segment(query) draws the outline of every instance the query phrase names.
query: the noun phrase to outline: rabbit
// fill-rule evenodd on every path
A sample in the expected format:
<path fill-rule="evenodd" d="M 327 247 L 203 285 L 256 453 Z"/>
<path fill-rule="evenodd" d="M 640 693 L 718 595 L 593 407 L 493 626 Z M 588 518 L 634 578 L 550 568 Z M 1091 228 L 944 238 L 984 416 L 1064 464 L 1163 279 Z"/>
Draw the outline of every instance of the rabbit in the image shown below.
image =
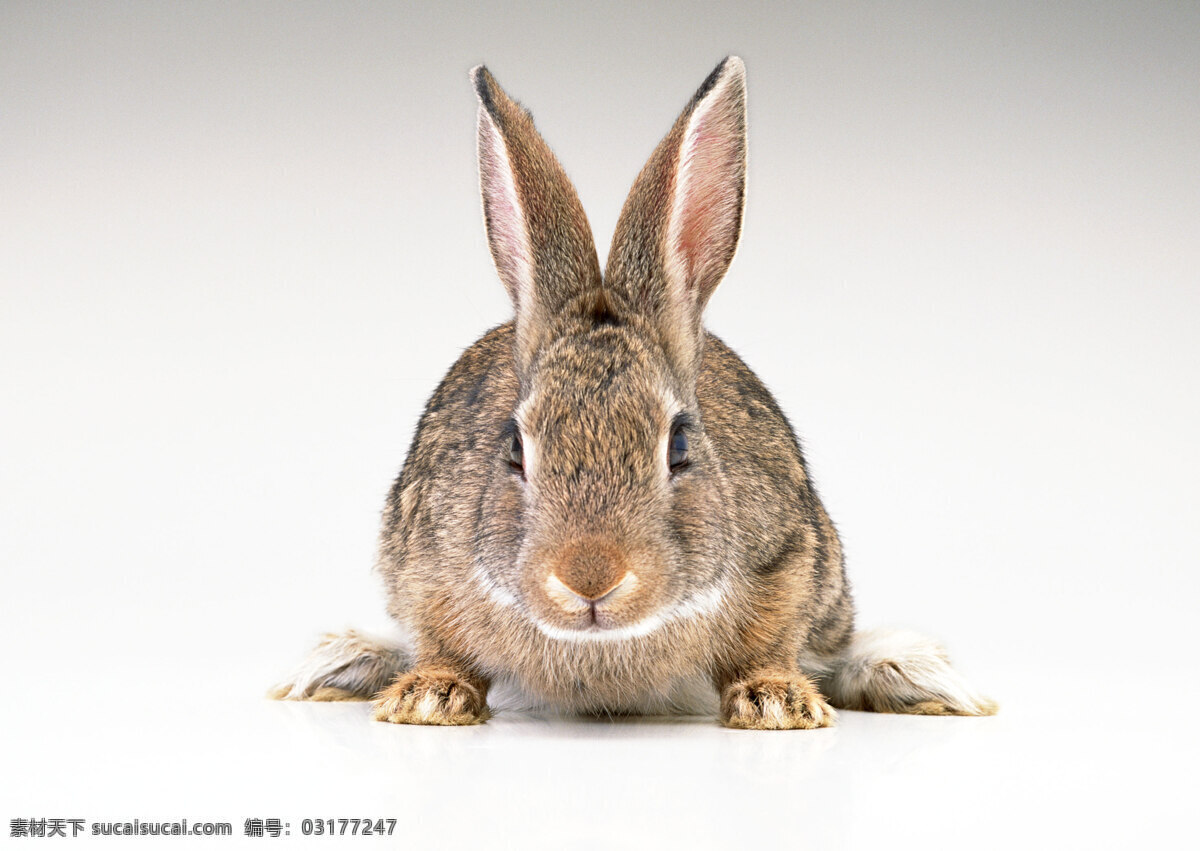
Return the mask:
<path fill-rule="evenodd" d="M 833 725 L 837 708 L 919 714 L 985 715 L 997 708 L 956 674 L 938 644 L 911 633 L 857 632 L 839 536 L 817 495 L 792 428 L 773 397 L 739 356 L 702 326 L 702 311 L 731 264 L 740 237 L 746 186 L 745 68 L 731 55 L 701 85 L 638 176 L 620 215 L 604 273 L 578 195 L 525 109 L 509 97 L 483 65 L 470 72 L 478 100 L 478 164 L 487 242 L 516 317 L 487 333 L 463 353 L 430 398 L 384 510 L 378 566 L 386 587 L 389 614 L 408 632 L 407 648 L 356 633 L 327 636 L 302 668 L 274 693 L 285 699 L 373 699 L 375 719 L 402 724 L 459 725 L 481 723 L 489 717 L 489 688 L 506 682 L 532 703 L 578 714 L 680 710 L 684 695 L 698 693 L 726 727 L 747 729 L 811 729 Z"/>

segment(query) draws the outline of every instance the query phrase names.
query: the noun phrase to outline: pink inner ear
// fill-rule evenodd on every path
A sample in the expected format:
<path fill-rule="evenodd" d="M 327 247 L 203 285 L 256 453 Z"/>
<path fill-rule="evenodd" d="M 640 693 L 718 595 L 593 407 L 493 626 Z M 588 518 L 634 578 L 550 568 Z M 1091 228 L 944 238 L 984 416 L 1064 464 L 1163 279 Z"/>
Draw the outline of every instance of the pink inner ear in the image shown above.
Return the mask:
<path fill-rule="evenodd" d="M 681 147 L 666 248 L 667 269 L 677 284 L 684 287 L 703 304 L 722 277 L 736 247 L 740 224 L 744 174 L 743 163 L 744 142 L 739 103 L 727 79 L 699 105 L 689 121 Z"/>
<path fill-rule="evenodd" d="M 482 106 L 479 112 L 478 153 L 481 189 L 485 210 L 490 248 L 501 280 L 515 304 L 519 304 L 523 296 L 527 298 L 532 282 L 532 262 L 531 249 L 523 212 L 504 141 L 490 116 Z"/>

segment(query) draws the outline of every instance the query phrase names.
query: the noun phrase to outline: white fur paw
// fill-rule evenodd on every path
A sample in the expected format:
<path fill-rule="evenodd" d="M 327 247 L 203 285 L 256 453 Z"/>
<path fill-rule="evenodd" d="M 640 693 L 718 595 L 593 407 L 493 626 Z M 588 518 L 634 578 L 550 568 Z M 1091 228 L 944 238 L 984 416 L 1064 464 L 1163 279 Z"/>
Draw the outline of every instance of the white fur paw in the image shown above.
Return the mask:
<path fill-rule="evenodd" d="M 925 715 L 993 715 L 998 705 L 973 689 L 952 666 L 943 648 L 932 640 L 916 633 L 900 630 L 873 630 L 855 634 L 851 642 L 822 684 L 822 689 L 837 707 L 854 710 Z"/>
<path fill-rule="evenodd" d="M 448 669 L 424 669 L 404 674 L 375 698 L 375 720 L 404 724 L 456 726 L 483 723 L 489 716 L 486 701 L 486 692 Z"/>
<path fill-rule="evenodd" d="M 800 676 L 766 675 L 744 679 L 727 686 L 722 694 L 721 717 L 725 726 L 740 729 L 780 730 L 785 729 L 811 729 L 832 726 L 836 718 L 836 713 L 807 678 Z"/>
<path fill-rule="evenodd" d="M 351 630 L 341 634 L 326 634 L 301 665 L 282 683 L 268 692 L 268 697 L 279 700 L 337 701 L 353 700 L 368 700 L 394 678 L 397 672 L 408 665 L 408 656 L 401 648 L 382 640 Z"/>

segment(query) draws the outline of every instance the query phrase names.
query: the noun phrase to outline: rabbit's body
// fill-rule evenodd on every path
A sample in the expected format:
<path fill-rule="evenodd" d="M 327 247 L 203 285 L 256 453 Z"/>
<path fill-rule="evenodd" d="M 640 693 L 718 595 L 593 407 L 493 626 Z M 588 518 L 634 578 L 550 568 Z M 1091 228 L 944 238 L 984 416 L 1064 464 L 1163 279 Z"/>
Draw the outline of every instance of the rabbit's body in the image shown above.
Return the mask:
<path fill-rule="evenodd" d="M 774 399 L 737 355 L 702 327 L 701 312 L 732 260 L 740 234 L 745 182 L 745 89 L 742 62 L 731 56 L 710 75 L 640 173 L 619 219 L 606 270 L 601 274 L 589 226 L 571 184 L 524 109 L 508 98 L 484 68 L 472 72 L 479 100 L 479 168 L 487 235 L 499 275 L 515 305 L 515 320 L 488 333 L 463 354 L 431 397 L 385 511 L 378 568 L 386 581 L 390 614 L 409 632 L 410 653 L 351 635 L 329 637 L 279 696 L 324 699 L 376 696 L 376 718 L 400 723 L 461 724 L 485 720 L 491 683 L 507 680 L 535 702 L 582 712 L 629 712 L 669 706 L 684 685 L 700 682 L 719 695 L 722 720 L 729 726 L 780 729 L 827 726 L 835 716 L 830 705 L 902 712 L 980 714 L 994 708 L 962 683 L 936 646 L 913 636 L 855 635 L 840 541 L 809 479 L 798 442 Z"/>
<path fill-rule="evenodd" d="M 712 678 L 716 669 L 743 670 L 779 646 L 802 646 L 823 654 L 836 654 L 849 642 L 853 616 L 837 535 L 805 473 L 800 450 L 774 399 L 735 353 L 711 335 L 707 337 L 697 391 L 701 419 L 715 454 L 700 505 L 684 503 L 664 517 L 642 515 L 648 525 L 703 526 L 688 533 L 705 544 L 701 551 L 681 551 L 674 602 L 635 623 L 607 631 L 577 634 L 531 619 L 513 586 L 522 538 L 521 507 L 511 484 L 512 474 L 496 449 L 518 400 L 519 384 L 513 362 L 513 324 L 494 329 L 464 353 L 431 398 L 403 471 L 388 499 L 379 568 L 387 583 L 391 614 L 415 633 L 418 645 L 432 646 L 492 678 L 511 678 L 531 698 L 578 711 L 627 711 L 655 705 L 683 678 Z M 606 324 L 583 334 L 577 343 L 595 386 L 575 385 L 578 393 L 595 397 L 604 392 L 597 385 L 637 373 L 636 342 L 613 343 L 621 329 Z M 614 350 L 631 357 L 631 363 L 604 365 Z M 478 535 L 480 515 L 491 517 L 486 536 Z"/>

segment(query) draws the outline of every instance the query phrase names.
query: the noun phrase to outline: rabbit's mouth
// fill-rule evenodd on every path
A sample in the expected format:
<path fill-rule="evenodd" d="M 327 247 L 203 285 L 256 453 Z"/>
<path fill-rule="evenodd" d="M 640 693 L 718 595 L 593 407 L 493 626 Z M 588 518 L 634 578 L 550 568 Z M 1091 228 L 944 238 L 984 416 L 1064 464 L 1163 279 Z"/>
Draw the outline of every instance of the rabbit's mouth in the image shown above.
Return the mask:
<path fill-rule="evenodd" d="M 600 582 L 567 584 L 557 573 L 551 572 L 542 586 L 546 599 L 552 604 L 559 627 L 568 631 L 600 634 L 618 630 L 628 624 L 629 617 L 642 608 L 632 598 L 636 596 L 642 583 L 634 571 L 627 571 L 618 577 L 609 576 Z"/>
<path fill-rule="evenodd" d="M 729 592 L 728 581 L 719 583 L 633 621 L 621 623 L 606 612 L 603 605 L 590 604 L 577 612 L 575 623 L 565 623 L 563 618 L 556 618 L 556 623 L 535 617 L 534 622 L 540 632 L 551 639 L 572 642 L 621 641 L 646 637 L 672 622 L 701 620 L 719 613 Z"/>
<path fill-rule="evenodd" d="M 557 640 L 572 642 L 621 641 L 647 636 L 659 629 L 665 621 L 659 614 L 653 614 L 630 625 L 616 626 L 604 626 L 595 622 L 578 627 L 565 627 L 549 623 L 540 619 L 535 621 L 537 627 L 545 636 Z"/>

